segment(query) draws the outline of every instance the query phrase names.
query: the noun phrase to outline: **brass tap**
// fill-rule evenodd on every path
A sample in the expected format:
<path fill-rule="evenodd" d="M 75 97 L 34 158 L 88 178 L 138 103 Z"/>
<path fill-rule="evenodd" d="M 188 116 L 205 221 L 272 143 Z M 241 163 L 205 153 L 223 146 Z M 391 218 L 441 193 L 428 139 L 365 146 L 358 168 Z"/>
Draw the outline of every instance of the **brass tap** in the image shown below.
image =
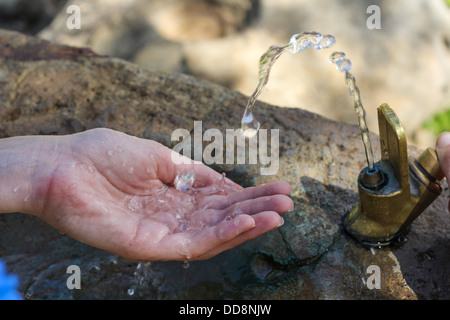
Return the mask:
<path fill-rule="evenodd" d="M 444 177 L 440 167 L 437 155 L 434 149 L 428 148 L 416 159 L 408 157 L 405 132 L 396 114 L 386 103 L 378 107 L 378 117 L 381 154 L 381 160 L 375 163 L 373 169 L 364 168 L 358 178 L 359 204 L 348 214 L 344 217 L 343 224 L 346 231 L 358 241 L 365 245 L 372 246 L 385 246 L 391 243 L 405 232 L 411 224 L 442 192 L 442 187 L 439 181 Z"/>

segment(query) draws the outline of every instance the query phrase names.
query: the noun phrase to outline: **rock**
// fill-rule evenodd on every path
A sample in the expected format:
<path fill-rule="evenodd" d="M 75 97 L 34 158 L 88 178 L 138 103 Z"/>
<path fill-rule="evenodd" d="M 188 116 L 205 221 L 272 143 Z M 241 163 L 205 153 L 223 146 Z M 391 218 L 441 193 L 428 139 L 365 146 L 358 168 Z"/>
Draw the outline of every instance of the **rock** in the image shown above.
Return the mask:
<path fill-rule="evenodd" d="M 285 225 L 206 261 L 192 261 L 186 269 L 181 262 L 155 262 L 139 265 L 79 242 L 57 231 L 33 216 L 16 213 L 0 215 L 0 255 L 7 265 L 9 273 L 17 274 L 20 279 L 20 292 L 26 299 L 418 299 L 448 299 L 450 295 L 448 283 L 450 222 L 447 211 L 448 189 L 412 224 L 410 231 L 397 245 L 371 251 L 354 242 L 342 229 L 341 219 L 358 201 L 356 178 L 366 164 L 358 126 L 333 121 L 299 108 L 281 108 L 258 101 L 255 111 L 263 129 L 279 129 L 280 149 L 280 167 L 275 175 L 261 176 L 259 165 L 240 164 L 214 165 L 215 169 L 245 186 L 277 180 L 285 180 L 293 185 L 294 210 L 284 215 Z M 247 99 L 244 95 L 205 80 L 182 74 L 151 71 L 120 59 L 101 56 L 89 50 L 56 45 L 43 40 L 0 29 L 0 136 L 48 134 L 68 134 L 98 127 L 107 127 L 140 137 L 154 139 L 171 147 L 178 143 L 171 141 L 171 133 L 178 128 L 193 129 L 195 120 L 202 120 L 203 131 L 209 128 L 238 128 Z M 66 285 L 69 265 L 79 265 L 82 275 L 81 290 L 69 290 Z M 381 274 L 381 289 L 368 289 L 369 266 L 378 266 Z M 371 134 L 377 159 L 380 151 L 377 137 Z M 416 156 L 420 150 L 410 146 L 410 155 Z"/>
<path fill-rule="evenodd" d="M 271 45 L 285 45 L 293 34 L 310 30 L 335 35 L 337 42 L 333 49 L 316 52 L 311 49 L 295 56 L 287 54 L 280 58 L 274 67 L 268 87 L 260 99 L 270 104 L 304 109 L 338 121 L 355 124 L 357 120 L 342 74 L 336 71 L 327 61 L 332 51 L 344 51 L 353 63 L 352 71 L 356 78 L 368 116 L 368 126 L 372 132 L 378 133 L 376 108 L 384 102 L 389 103 L 397 112 L 404 125 L 409 141 L 423 148 L 434 145 L 435 137 L 421 129 L 422 122 L 444 108 L 449 108 L 450 94 L 450 9 L 443 0 L 397 1 L 375 1 L 380 10 L 380 29 L 368 29 L 367 23 L 373 13 L 367 10 L 372 3 L 343 0 L 335 1 L 285 0 L 281 1 L 261 0 L 217 0 L 123 1 L 105 4 L 106 0 L 84 1 L 77 0 L 67 3 L 79 5 L 82 13 L 82 26 L 80 30 L 70 30 L 66 28 L 67 13 L 63 10 L 52 23 L 39 34 L 44 38 L 58 43 L 91 48 L 98 53 L 126 59 L 153 70 L 183 72 L 218 83 L 249 96 L 256 87 L 259 57 Z"/>

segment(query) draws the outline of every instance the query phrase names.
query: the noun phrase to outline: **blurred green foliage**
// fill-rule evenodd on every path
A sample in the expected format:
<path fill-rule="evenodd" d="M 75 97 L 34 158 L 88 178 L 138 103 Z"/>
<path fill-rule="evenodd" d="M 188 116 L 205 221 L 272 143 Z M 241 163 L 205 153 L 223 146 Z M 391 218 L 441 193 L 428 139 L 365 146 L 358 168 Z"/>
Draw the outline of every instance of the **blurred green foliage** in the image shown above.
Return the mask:
<path fill-rule="evenodd" d="M 436 137 L 441 133 L 445 131 L 450 131 L 450 109 L 445 110 L 445 111 L 437 113 L 423 123 L 422 126 L 423 128 L 432 132 Z M 450 7 L 450 0 L 444 0 L 446 4 Z"/>
<path fill-rule="evenodd" d="M 447 110 L 437 113 L 423 123 L 422 126 L 425 129 L 430 131 L 437 137 L 441 133 L 445 131 L 450 131 L 450 109 L 447 109 Z M 450 7 L 450 0 L 444 0 L 446 4 Z"/>
<path fill-rule="evenodd" d="M 447 110 L 437 113 L 423 123 L 423 128 L 430 131 L 437 136 L 441 133 L 445 131 L 450 131 L 450 109 L 447 109 Z"/>

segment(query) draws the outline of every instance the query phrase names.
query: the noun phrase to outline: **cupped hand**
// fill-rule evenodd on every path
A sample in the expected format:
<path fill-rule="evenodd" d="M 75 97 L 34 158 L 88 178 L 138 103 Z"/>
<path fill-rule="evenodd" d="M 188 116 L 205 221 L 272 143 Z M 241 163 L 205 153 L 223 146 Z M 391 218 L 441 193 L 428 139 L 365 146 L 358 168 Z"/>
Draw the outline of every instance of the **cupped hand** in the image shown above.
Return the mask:
<path fill-rule="evenodd" d="M 284 182 L 276 182 L 244 189 L 205 165 L 193 161 L 183 164 L 173 161 L 174 151 L 154 141 L 134 137 L 108 129 L 93 129 L 81 133 L 60 137 L 58 144 L 58 158 L 43 192 L 43 202 L 38 216 L 62 232 L 90 245 L 106 250 L 132 261 L 172 260 L 198 260 L 207 259 L 280 226 L 283 220 L 279 214 L 291 210 L 294 204 L 289 197 L 291 186 Z M 195 178 L 193 185 L 186 191 L 178 190 L 173 183 L 178 175 L 192 174 Z"/>

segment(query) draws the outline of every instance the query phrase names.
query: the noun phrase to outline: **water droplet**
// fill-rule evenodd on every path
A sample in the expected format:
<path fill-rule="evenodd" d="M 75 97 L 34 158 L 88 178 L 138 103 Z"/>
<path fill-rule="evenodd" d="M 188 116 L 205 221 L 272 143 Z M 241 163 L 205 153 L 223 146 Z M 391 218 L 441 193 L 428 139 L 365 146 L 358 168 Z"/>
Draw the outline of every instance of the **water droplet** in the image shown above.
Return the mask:
<path fill-rule="evenodd" d="M 352 64 L 350 60 L 346 58 L 346 57 L 345 53 L 341 52 L 334 52 L 330 57 L 329 61 L 334 64 L 337 70 L 341 72 L 348 72 L 351 70 Z"/>
<path fill-rule="evenodd" d="M 195 175 L 191 172 L 190 172 L 186 174 L 180 173 L 179 172 L 174 181 L 174 185 L 176 189 L 183 192 L 190 188 L 191 188 L 195 181 Z"/>
<path fill-rule="evenodd" d="M 142 207 L 138 197 L 133 197 L 129 196 L 131 197 L 126 197 L 125 202 L 127 202 L 128 209 L 133 212 L 137 212 L 138 210 L 142 209 Z"/>
<path fill-rule="evenodd" d="M 100 267 L 99 265 L 95 265 L 95 264 L 91 266 L 90 269 L 91 272 L 96 272 L 100 271 Z"/>
<path fill-rule="evenodd" d="M 135 292 L 136 291 L 132 288 L 131 288 L 127 290 L 127 294 L 130 296 L 133 296 Z"/>
<path fill-rule="evenodd" d="M 117 265 L 118 263 L 118 256 L 114 255 L 110 257 L 109 258 L 109 262 L 108 260 L 109 265 Z"/>
<path fill-rule="evenodd" d="M 244 137 L 250 138 L 254 137 L 257 133 L 259 129 L 260 125 L 260 124 L 256 119 L 253 114 L 252 112 L 244 114 L 244 115 L 241 121 L 242 127 L 242 133 Z"/>
<path fill-rule="evenodd" d="M 13 190 L 14 193 L 18 192 L 18 191 L 20 188 L 20 186 L 16 186 Z"/>
<path fill-rule="evenodd" d="M 323 35 L 317 32 L 303 32 L 305 33 L 297 34 L 292 36 L 288 45 L 291 47 L 291 53 L 297 53 L 305 50 L 311 46 L 312 45 L 316 46 L 318 44 L 322 41 L 323 37 Z"/>
<path fill-rule="evenodd" d="M 186 269 L 190 268 L 189 267 L 189 261 L 188 260 L 184 260 L 183 264 L 183 268 Z"/>
<path fill-rule="evenodd" d="M 334 36 L 330 35 L 327 35 L 325 36 L 313 47 L 317 50 L 324 49 L 332 47 L 335 43 L 336 41 Z"/>
<path fill-rule="evenodd" d="M 333 52 L 330 57 L 329 60 L 329 62 L 334 64 L 335 63 L 344 59 L 345 59 L 346 56 L 344 52 Z"/>

